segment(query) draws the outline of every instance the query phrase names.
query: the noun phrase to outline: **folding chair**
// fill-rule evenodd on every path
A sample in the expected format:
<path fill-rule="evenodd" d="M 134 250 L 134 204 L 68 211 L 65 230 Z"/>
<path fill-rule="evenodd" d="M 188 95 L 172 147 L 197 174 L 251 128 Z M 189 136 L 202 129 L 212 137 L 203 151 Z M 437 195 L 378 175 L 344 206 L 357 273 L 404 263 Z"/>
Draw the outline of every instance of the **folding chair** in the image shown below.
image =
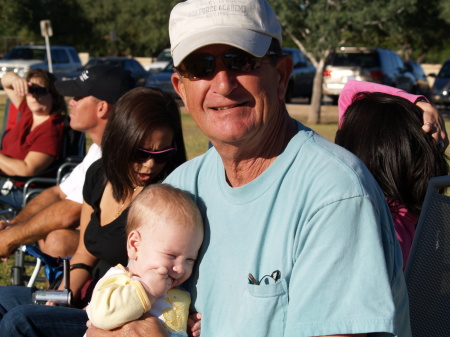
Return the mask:
<path fill-rule="evenodd" d="M 20 245 L 15 253 L 15 257 L 14 266 L 11 267 L 11 285 L 18 286 L 22 286 L 26 284 L 27 287 L 33 287 L 36 281 L 43 282 L 47 281 L 51 284 L 59 277 L 63 270 L 63 258 L 54 258 L 41 252 L 36 246 L 30 245 Z M 35 195 L 41 192 L 43 188 L 30 188 L 34 182 L 45 181 L 51 182 L 55 181 L 55 185 L 59 185 L 71 172 L 77 163 L 68 162 L 61 165 L 57 171 L 56 180 L 53 178 L 46 178 L 38 177 L 30 179 L 24 186 L 24 194 L 23 207 L 25 207 L 26 203 Z M 25 275 L 25 266 L 27 265 L 34 266 L 32 274 L 29 276 Z M 46 278 L 39 277 L 39 272 L 43 266 L 45 269 Z M 25 257 L 27 254 L 36 258 L 36 261 L 26 261 Z"/>
<path fill-rule="evenodd" d="M 430 180 L 408 262 L 406 267 L 405 274 L 409 297 L 412 333 L 413 337 L 435 337 L 450 336 L 450 197 L 439 193 L 445 188 L 450 186 L 450 176 L 435 177 Z"/>

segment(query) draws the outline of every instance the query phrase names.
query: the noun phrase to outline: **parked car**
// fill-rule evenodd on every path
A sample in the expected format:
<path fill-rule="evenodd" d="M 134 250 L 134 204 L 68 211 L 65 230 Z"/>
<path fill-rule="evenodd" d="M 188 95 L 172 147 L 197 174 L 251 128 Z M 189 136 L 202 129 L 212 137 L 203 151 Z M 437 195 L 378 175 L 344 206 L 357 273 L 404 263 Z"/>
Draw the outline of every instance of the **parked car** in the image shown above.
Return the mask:
<path fill-rule="evenodd" d="M 124 57 L 92 57 L 85 66 L 79 68 L 74 72 L 67 76 L 63 77 L 63 80 L 67 80 L 75 78 L 79 76 L 81 72 L 93 66 L 99 65 L 103 65 L 116 66 L 129 72 L 131 76 L 135 79 L 137 86 L 144 86 L 147 77 L 149 73 L 145 70 L 143 66 L 136 60 L 132 58 Z"/>
<path fill-rule="evenodd" d="M 414 86 L 412 93 L 427 96 L 425 97 L 430 98 L 431 91 L 427 76 L 424 71 L 420 63 L 416 61 L 408 60 L 404 62 L 405 66 L 408 71 L 413 74 L 415 79 Z"/>
<path fill-rule="evenodd" d="M 341 47 L 339 50 L 331 54 L 326 62 L 324 73 L 323 86 L 323 94 L 331 97 L 336 104 L 339 95 L 346 82 L 353 79 L 358 80 L 380 83 L 399 88 L 408 92 L 413 92 L 415 79 L 413 75 L 406 68 L 401 58 L 392 50 L 381 48 L 353 47 Z"/>
<path fill-rule="evenodd" d="M 155 87 L 160 89 L 170 94 L 175 98 L 180 98 L 173 87 L 171 80 L 171 77 L 174 71 L 173 68 L 173 64 L 172 59 L 167 66 L 161 71 L 156 73 L 152 73 L 148 76 L 146 81 L 145 86 L 150 87 Z"/>
<path fill-rule="evenodd" d="M 293 58 L 294 64 L 294 68 L 290 78 L 285 98 L 285 100 L 287 103 L 291 102 L 292 98 L 297 97 L 306 97 L 310 102 L 313 88 L 313 83 L 316 70 L 315 68 L 302 53 L 299 49 L 291 48 L 282 48 L 284 55 L 289 55 Z"/>
<path fill-rule="evenodd" d="M 434 105 L 439 105 L 450 106 L 450 59 L 447 59 L 443 64 L 438 74 L 430 74 L 429 76 L 435 77 L 435 80 L 431 90 L 432 91 L 431 95 L 431 99 Z"/>
<path fill-rule="evenodd" d="M 162 51 L 158 56 L 155 62 L 152 62 L 148 67 L 147 65 L 146 70 L 151 71 L 149 72 L 155 73 L 160 71 L 164 69 L 172 60 L 171 52 L 170 48 L 167 48 Z"/>
<path fill-rule="evenodd" d="M 21 77 L 25 77 L 27 73 L 30 69 L 39 69 L 37 68 L 48 70 L 48 66 L 46 46 L 42 45 L 25 45 L 12 48 L 0 61 L 0 78 L 7 72 L 13 71 Z M 80 59 L 77 52 L 74 47 L 55 45 L 50 47 L 52 63 L 53 73 L 60 79 L 64 76 L 74 71 L 78 68 L 82 66 Z"/>

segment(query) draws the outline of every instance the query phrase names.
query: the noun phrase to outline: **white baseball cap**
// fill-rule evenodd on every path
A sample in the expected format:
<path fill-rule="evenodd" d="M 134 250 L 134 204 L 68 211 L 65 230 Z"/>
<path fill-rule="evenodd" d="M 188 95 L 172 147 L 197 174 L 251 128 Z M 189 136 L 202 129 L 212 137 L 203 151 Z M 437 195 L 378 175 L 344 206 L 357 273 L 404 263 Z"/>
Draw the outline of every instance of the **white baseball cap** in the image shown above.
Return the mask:
<path fill-rule="evenodd" d="M 224 44 L 233 46 L 246 51 L 255 56 L 261 57 L 266 54 L 273 38 L 282 43 L 281 27 L 275 13 L 266 0 L 187 0 L 176 5 L 171 12 L 169 24 L 169 32 L 174 66 L 178 66 L 184 58 L 194 51 L 204 46 L 214 44 Z"/>

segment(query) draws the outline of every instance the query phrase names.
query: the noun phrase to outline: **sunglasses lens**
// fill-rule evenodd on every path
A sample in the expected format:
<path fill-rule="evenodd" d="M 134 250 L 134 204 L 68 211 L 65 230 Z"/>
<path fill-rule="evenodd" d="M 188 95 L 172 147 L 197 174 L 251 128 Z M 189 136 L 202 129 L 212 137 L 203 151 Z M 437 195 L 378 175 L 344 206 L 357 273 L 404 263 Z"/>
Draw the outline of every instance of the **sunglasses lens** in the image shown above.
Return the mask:
<path fill-rule="evenodd" d="M 244 53 L 227 53 L 223 55 L 223 59 L 224 63 L 229 70 L 240 72 L 246 72 L 255 69 L 261 65 L 262 58 L 252 56 L 252 55 L 242 52 Z"/>
<path fill-rule="evenodd" d="M 139 148 L 136 154 L 135 161 L 138 163 L 143 163 L 150 159 L 152 159 L 157 163 L 164 163 L 168 161 L 175 153 L 177 149 L 172 149 L 162 152 L 153 152 L 147 151 L 140 149 Z"/>
<path fill-rule="evenodd" d="M 197 79 L 205 77 L 214 72 L 215 61 L 215 57 L 211 55 L 203 53 L 196 53 L 188 56 L 176 69 L 183 77 L 191 79 Z M 238 50 L 223 54 L 221 57 L 228 70 L 239 72 L 245 72 L 253 70 L 259 67 L 262 62 L 262 57 L 255 57 L 243 51 L 242 52 Z"/>
<path fill-rule="evenodd" d="M 210 74 L 214 71 L 214 57 L 211 55 L 200 53 L 192 54 L 187 57 L 180 65 L 177 69 L 183 77 L 189 78 L 191 79 L 204 77 Z"/>
<path fill-rule="evenodd" d="M 44 87 L 36 86 L 31 86 L 28 88 L 28 92 L 31 94 L 34 94 L 39 96 L 44 95 L 46 95 L 48 93 L 48 89 Z"/>

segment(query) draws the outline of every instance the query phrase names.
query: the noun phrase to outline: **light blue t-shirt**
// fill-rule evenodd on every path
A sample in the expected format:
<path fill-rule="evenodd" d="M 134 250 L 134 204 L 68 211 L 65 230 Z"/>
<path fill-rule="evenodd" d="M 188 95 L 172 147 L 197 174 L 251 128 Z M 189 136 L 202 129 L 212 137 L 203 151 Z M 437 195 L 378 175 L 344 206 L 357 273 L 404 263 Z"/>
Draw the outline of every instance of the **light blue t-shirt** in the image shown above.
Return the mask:
<path fill-rule="evenodd" d="M 381 191 L 366 167 L 352 154 L 324 139 L 298 122 L 299 131 L 281 155 L 259 177 L 244 186 L 232 188 L 227 184 L 221 159 L 214 147 L 202 156 L 188 162 L 167 178 L 166 182 L 191 192 L 196 198 L 205 220 L 205 237 L 197 268 L 187 285 L 196 311 L 202 313 L 202 335 L 218 337 L 241 336 L 251 337 L 310 336 L 375 332 L 389 332 L 378 336 L 410 336 L 408 301 L 402 266 L 402 259 L 388 207 Z M 263 280 L 260 285 L 250 284 L 248 278 L 250 272 L 257 281 Z M 281 278 L 276 282 L 268 276 L 277 270 Z"/>

